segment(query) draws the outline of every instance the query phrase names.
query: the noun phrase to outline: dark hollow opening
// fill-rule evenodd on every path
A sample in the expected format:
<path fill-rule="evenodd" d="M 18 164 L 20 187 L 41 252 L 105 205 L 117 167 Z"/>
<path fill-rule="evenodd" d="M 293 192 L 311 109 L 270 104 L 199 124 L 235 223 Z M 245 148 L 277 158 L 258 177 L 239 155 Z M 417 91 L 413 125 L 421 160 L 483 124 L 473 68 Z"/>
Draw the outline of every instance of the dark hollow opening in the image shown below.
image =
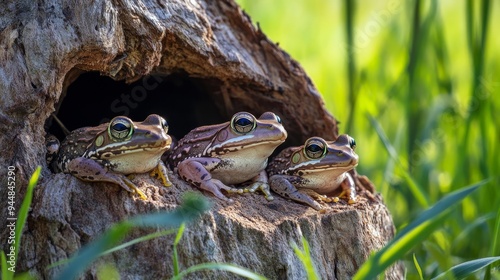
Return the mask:
<path fill-rule="evenodd" d="M 107 122 L 114 117 L 119 115 L 126 116 L 135 121 L 142 121 L 150 114 L 158 114 L 165 118 L 169 124 L 169 134 L 175 138 L 180 139 L 193 128 L 203 125 L 225 122 L 228 117 L 221 114 L 221 109 L 210 93 L 221 88 L 218 80 L 195 78 L 190 77 L 186 74 L 180 73 L 168 75 L 149 75 L 135 82 L 128 84 L 122 81 L 116 81 L 106 76 L 102 76 L 97 72 L 87 72 L 78 76 L 66 89 L 65 93 L 56 109 L 56 115 L 69 131 L 86 126 L 95 126 L 101 123 Z M 65 137 L 64 132 L 51 117 L 47 123 L 47 131 L 61 140 Z"/>

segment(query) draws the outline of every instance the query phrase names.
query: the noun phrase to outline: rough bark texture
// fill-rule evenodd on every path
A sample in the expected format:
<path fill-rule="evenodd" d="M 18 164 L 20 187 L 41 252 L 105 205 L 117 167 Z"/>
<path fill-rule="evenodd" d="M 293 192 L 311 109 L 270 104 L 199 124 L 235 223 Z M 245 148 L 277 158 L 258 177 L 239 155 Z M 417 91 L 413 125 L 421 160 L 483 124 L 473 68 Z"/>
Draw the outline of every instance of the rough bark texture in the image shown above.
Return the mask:
<path fill-rule="evenodd" d="M 90 4 L 84 1 L 3 1 L 0 5 L 0 142 L 3 152 L 0 156 L 1 176 L 0 197 L 7 197 L 6 168 L 13 165 L 16 170 L 16 208 L 20 205 L 28 178 L 38 164 L 43 166 L 43 177 L 36 191 L 31 212 L 23 236 L 18 271 L 31 270 L 39 277 L 53 278 L 59 269 L 44 269 L 48 265 L 69 256 L 98 235 L 112 223 L 137 214 L 176 207 L 183 191 L 193 189 L 172 176 L 175 186 L 169 190 L 158 187 L 159 183 L 142 174 L 133 179 L 148 195 L 149 201 L 139 201 L 116 186 L 102 183 L 85 183 L 67 174 L 52 174 L 45 165 L 44 135 L 46 122 L 61 102 L 70 85 L 82 72 L 95 71 L 119 81 L 134 82 L 148 75 L 182 75 L 184 81 L 196 83 L 210 99 L 221 119 L 226 120 L 235 112 L 245 110 L 257 114 L 272 110 L 281 116 L 289 133 L 289 145 L 298 145 L 313 134 L 332 140 L 337 136 L 336 121 L 325 109 L 321 98 L 302 68 L 252 24 L 249 19 L 232 0 L 212 1 L 158 1 L 96 0 Z M 361 196 L 359 204 L 350 207 L 341 203 L 331 206 L 324 215 L 302 205 L 278 198 L 268 203 L 261 195 L 234 196 L 235 205 L 224 205 L 215 199 L 213 209 L 195 224 L 190 225 L 180 245 L 182 268 L 208 261 L 236 263 L 273 279 L 303 279 L 306 273 L 290 246 L 290 240 L 299 243 L 302 235 L 310 242 L 312 254 L 318 270 L 325 279 L 349 279 L 372 251 L 382 247 L 393 235 L 393 225 L 390 215 L 379 197 L 369 200 Z M 161 238 L 154 241 L 140 244 L 100 260 L 82 277 L 93 278 L 100 263 L 111 262 L 118 268 L 123 279 L 153 279 L 173 275 L 170 257 L 172 238 Z M 233 278 L 233 275 L 220 272 L 206 272 L 193 277 Z M 402 278 L 402 268 L 396 265 L 386 273 L 387 279 Z M 88 117 L 87 115 L 76 115 L 62 120 L 68 124 Z M 86 101 L 99 103 L 101 96 L 88 92 Z M 5 251 L 7 230 L 2 227 L 1 248 Z M 364 179 L 358 187 L 361 191 L 371 185 Z M 169 92 L 162 95 L 166 108 L 170 98 Z M 173 104 L 179 107 L 192 105 L 197 100 L 191 100 L 186 104 Z M 0 216 L 3 222 L 9 215 L 2 209 Z M 198 116 L 193 124 L 202 123 L 205 116 Z M 100 115 L 94 109 L 88 115 Z M 145 233 L 137 231 L 130 238 Z M 147 113 L 170 114 L 156 111 Z"/>

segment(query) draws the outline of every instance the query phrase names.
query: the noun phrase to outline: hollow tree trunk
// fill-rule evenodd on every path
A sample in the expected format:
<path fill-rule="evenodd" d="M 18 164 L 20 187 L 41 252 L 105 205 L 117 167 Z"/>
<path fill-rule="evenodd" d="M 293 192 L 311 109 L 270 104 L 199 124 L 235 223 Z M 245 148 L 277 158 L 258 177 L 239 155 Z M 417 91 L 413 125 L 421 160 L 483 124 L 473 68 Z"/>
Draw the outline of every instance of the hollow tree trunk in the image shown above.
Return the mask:
<path fill-rule="evenodd" d="M 0 137 L 1 197 L 7 197 L 7 167 L 14 166 L 16 175 L 16 210 L 24 194 L 28 178 L 38 165 L 43 165 L 42 178 L 36 189 L 32 207 L 23 236 L 17 271 L 30 271 L 38 277 L 52 278 L 60 271 L 60 267 L 45 269 L 50 264 L 68 257 L 99 234 L 112 223 L 134 215 L 176 207 L 182 192 L 193 188 L 171 175 L 175 187 L 165 190 L 144 174 L 133 179 L 148 195 L 149 201 L 139 201 L 112 184 L 86 183 L 66 174 L 52 174 L 45 164 L 44 136 L 52 127 L 49 116 L 56 110 L 74 112 L 80 107 L 92 108 L 77 114 L 68 113 L 60 119 L 72 129 L 89 119 L 112 116 L 116 108 L 131 110 L 140 105 L 142 114 L 155 113 L 166 116 L 181 128 L 176 136 L 208 121 L 226 121 L 235 112 L 244 110 L 258 114 L 271 110 L 281 116 L 290 137 L 285 145 L 298 145 L 314 134 L 331 140 L 337 136 L 336 120 L 325 110 L 321 97 L 298 63 L 265 36 L 232 0 L 211 1 L 199 0 L 191 1 L 171 0 L 149 1 L 77 1 L 7 0 L 0 3 Z M 290 245 L 291 240 L 300 244 L 300 235 L 309 240 L 313 259 L 320 274 L 326 279 L 349 279 L 373 250 L 381 248 L 394 234 L 393 222 L 380 197 L 371 195 L 371 183 L 361 176 L 357 186 L 360 192 L 360 202 L 354 205 L 335 204 L 322 214 L 310 208 L 276 197 L 272 203 L 257 195 L 234 196 L 235 204 L 229 206 L 213 198 L 214 207 L 196 223 L 189 225 L 180 245 L 181 268 L 208 261 L 236 263 L 273 279 L 303 279 L 306 273 Z M 153 279 L 172 275 L 170 255 L 172 237 L 166 237 L 136 245 L 97 262 L 81 277 L 93 278 L 100 263 L 109 262 L 116 266 L 123 279 L 142 278 Z M 122 80 L 135 85 L 128 95 L 119 96 L 114 93 L 71 90 L 71 85 L 83 76 L 100 86 L 101 78 L 88 74 L 96 71 L 106 77 L 112 78 L 117 87 L 123 85 Z M 163 92 L 155 93 L 155 105 L 143 96 L 163 81 L 167 81 Z M 195 277 L 234 278 L 231 274 L 219 272 L 202 272 Z M 402 268 L 394 265 L 386 274 L 387 279 L 402 278 Z M 8 229 L 3 226 L 0 238 L 2 249 L 7 250 Z M 96 109 L 109 94 L 113 97 L 106 112 Z M 196 92 L 196 98 L 187 100 L 182 95 L 184 90 Z M 1 221 L 7 221 L 8 212 L 1 210 Z M 78 96 L 84 101 L 61 102 Z M 129 107 L 116 107 L 121 101 Z"/>

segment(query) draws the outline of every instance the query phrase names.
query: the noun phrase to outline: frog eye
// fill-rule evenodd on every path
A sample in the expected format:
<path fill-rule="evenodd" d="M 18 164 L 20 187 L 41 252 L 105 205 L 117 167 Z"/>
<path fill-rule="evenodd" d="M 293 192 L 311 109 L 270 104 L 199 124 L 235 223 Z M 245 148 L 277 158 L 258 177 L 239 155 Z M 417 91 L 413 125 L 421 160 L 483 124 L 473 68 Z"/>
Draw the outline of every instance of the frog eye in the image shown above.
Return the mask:
<path fill-rule="evenodd" d="M 353 148 L 353 151 L 356 147 L 356 143 L 354 139 L 352 138 L 350 138 L 349 143 L 349 144 L 352 150 Z"/>
<path fill-rule="evenodd" d="M 319 138 L 311 138 L 306 141 L 306 142 L 304 146 L 304 153 L 308 159 L 317 159 L 321 158 L 326 154 L 327 150 L 327 145 L 325 141 L 323 139 Z"/>
<path fill-rule="evenodd" d="M 114 140 L 118 141 L 119 140 L 123 140 L 129 138 L 133 133 L 134 129 L 133 124 L 131 120 L 125 117 L 115 117 L 110 123 L 108 127 L 108 133 L 110 137 Z"/>
<path fill-rule="evenodd" d="M 254 130 L 256 126 L 256 122 L 255 118 L 252 114 L 244 112 L 239 113 L 235 114 L 231 120 L 231 127 L 233 131 L 239 134 L 245 134 L 250 132 Z"/>
<path fill-rule="evenodd" d="M 281 124 L 282 124 L 282 122 L 281 118 L 277 115 L 275 115 L 276 117 L 277 122 Z"/>

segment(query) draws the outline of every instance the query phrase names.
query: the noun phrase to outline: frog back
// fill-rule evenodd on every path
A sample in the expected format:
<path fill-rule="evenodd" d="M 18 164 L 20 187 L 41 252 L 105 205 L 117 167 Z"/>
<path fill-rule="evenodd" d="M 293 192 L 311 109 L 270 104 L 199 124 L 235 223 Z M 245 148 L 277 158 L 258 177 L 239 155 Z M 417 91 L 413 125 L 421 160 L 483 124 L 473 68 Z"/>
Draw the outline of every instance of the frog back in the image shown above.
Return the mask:
<path fill-rule="evenodd" d="M 95 127 L 85 127 L 77 129 L 71 132 L 63 141 L 60 146 L 60 149 L 56 158 L 55 165 L 59 172 L 63 172 L 66 171 L 66 167 L 69 162 L 74 159 L 83 156 L 93 142 L 97 134 L 101 132 L 106 128 L 106 124 Z"/>
<path fill-rule="evenodd" d="M 268 176 L 270 176 L 278 174 L 287 174 L 290 172 L 288 172 L 291 166 L 291 158 L 294 153 L 301 148 L 299 147 L 290 147 L 283 150 L 270 161 L 266 169 Z M 291 175 L 293 174 L 288 174 Z"/>
<path fill-rule="evenodd" d="M 209 147 L 213 144 L 216 139 L 219 132 L 223 130 L 229 126 L 229 122 L 219 124 L 199 127 L 192 130 L 181 139 L 179 140 L 177 144 L 169 155 L 168 160 L 171 167 L 176 167 L 179 163 L 188 158 L 201 157 L 208 156 L 206 153 L 207 147 Z"/>

